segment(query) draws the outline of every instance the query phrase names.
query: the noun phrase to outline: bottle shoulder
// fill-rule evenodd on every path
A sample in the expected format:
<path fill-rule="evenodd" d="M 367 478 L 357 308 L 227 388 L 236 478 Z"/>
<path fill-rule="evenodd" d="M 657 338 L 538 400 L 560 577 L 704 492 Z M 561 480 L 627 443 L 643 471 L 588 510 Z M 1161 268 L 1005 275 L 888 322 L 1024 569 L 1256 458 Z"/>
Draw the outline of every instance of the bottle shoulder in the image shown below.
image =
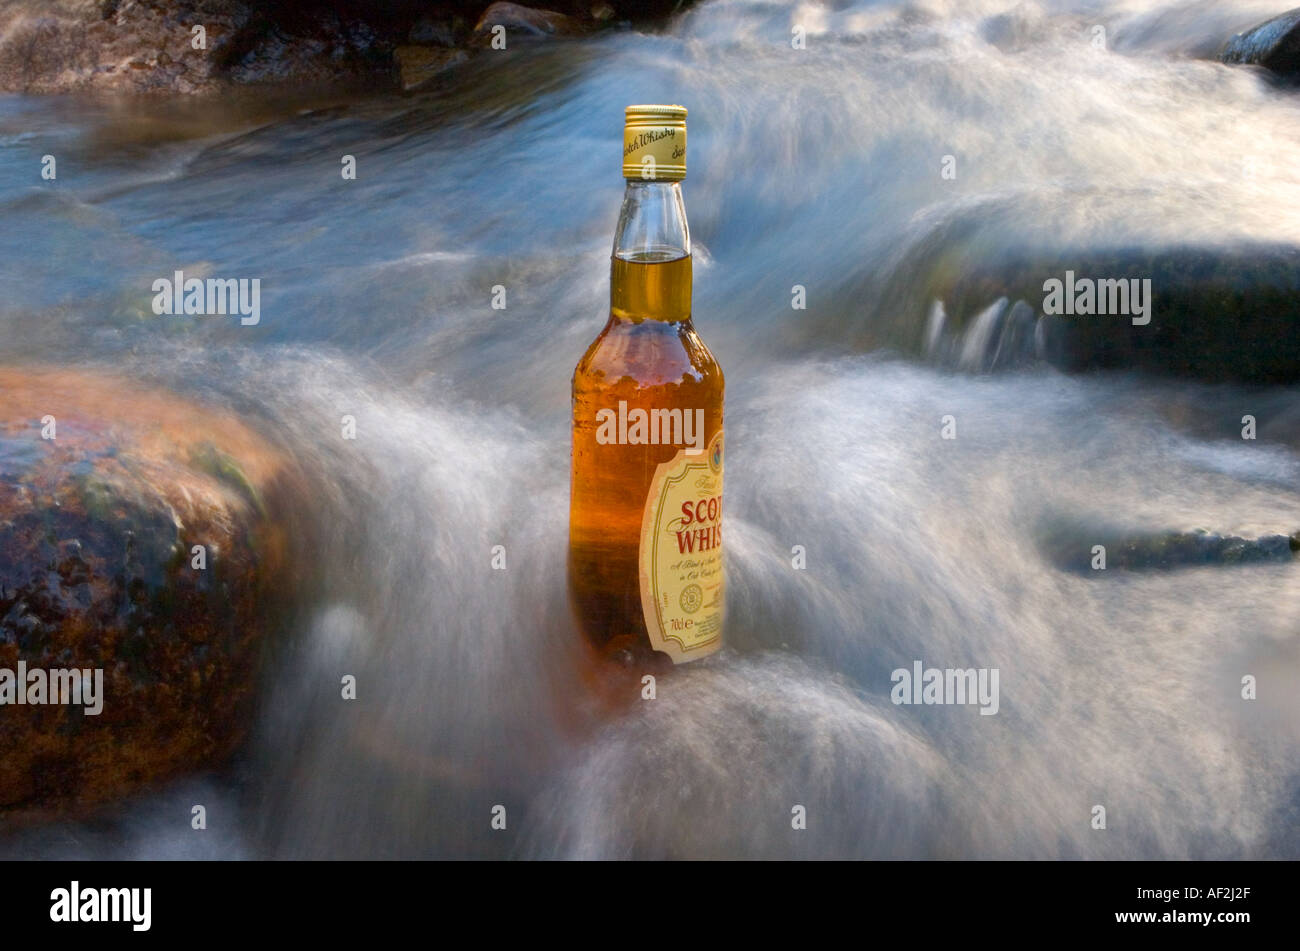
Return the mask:
<path fill-rule="evenodd" d="M 694 383 L 720 387 L 723 381 L 722 371 L 715 357 L 695 330 L 691 321 L 670 322 L 651 320 L 629 321 L 611 317 L 601 332 L 588 347 L 574 372 L 575 386 L 582 380 L 610 383 L 629 380 L 645 385 Z"/>

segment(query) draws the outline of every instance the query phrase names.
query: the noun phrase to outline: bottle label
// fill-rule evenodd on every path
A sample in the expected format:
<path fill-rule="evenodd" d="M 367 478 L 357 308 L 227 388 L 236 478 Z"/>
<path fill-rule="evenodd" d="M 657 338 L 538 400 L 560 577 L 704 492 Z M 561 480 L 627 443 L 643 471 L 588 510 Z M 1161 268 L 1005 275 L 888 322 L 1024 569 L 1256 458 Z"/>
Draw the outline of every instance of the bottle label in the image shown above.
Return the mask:
<path fill-rule="evenodd" d="M 668 654 L 675 664 L 709 655 L 721 647 L 724 598 L 721 526 L 723 474 L 723 432 L 718 430 L 704 454 L 679 451 L 675 457 L 657 467 L 645 504 L 639 553 L 641 601 L 651 647 Z"/>

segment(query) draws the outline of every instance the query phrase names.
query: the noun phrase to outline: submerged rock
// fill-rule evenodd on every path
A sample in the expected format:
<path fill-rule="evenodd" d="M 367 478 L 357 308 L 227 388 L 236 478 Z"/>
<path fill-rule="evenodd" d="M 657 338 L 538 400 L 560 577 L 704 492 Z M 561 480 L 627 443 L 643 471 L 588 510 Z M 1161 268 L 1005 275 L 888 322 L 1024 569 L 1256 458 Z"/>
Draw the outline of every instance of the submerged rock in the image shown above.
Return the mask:
<path fill-rule="evenodd" d="M 1300 8 L 1296 8 L 1234 36 L 1226 43 L 1218 56 L 1225 63 L 1258 65 L 1280 75 L 1300 79 Z"/>
<path fill-rule="evenodd" d="M 1125 533 L 1112 530 L 1096 530 L 1074 525 L 1054 525 L 1040 535 L 1040 547 L 1050 562 L 1063 570 L 1101 576 L 1107 571 L 1171 570 L 1202 566 L 1226 566 L 1259 563 L 1284 563 L 1292 561 L 1300 547 L 1300 532 L 1290 535 L 1267 535 L 1252 539 L 1209 532 L 1203 529 L 1160 533 Z M 1099 557 L 1104 557 L 1104 571 L 1100 566 Z M 1104 553 L 1095 550 L 1096 546 L 1104 547 Z"/>
<path fill-rule="evenodd" d="M 1132 368 L 1214 382 L 1292 383 L 1300 380 L 1300 248 L 1275 244 L 1218 248 L 1184 247 L 1045 252 L 999 253 L 986 260 L 976 253 L 966 256 L 958 243 L 903 275 L 910 282 L 916 269 L 928 274 L 920 289 L 909 283 L 886 289 L 886 299 L 898 302 L 885 312 L 900 316 L 890 330 L 908 350 L 920 346 L 933 361 L 974 369 L 991 369 L 1023 363 L 1030 356 L 1068 371 Z M 1060 282 L 1062 295 L 1080 306 L 1065 314 L 1049 299 L 1051 281 Z M 1001 301 L 1009 301 L 1017 321 L 990 323 L 989 310 Z M 918 341 L 916 327 L 926 327 Z"/>
<path fill-rule="evenodd" d="M 232 753 L 248 731 L 261 654 L 292 588 L 284 507 L 296 482 L 286 458 L 245 425 L 164 392 L 146 390 L 112 378 L 67 371 L 0 371 L 0 671 L 75 669 L 102 671 L 102 710 L 94 716 L 84 704 L 0 705 L 0 817 L 51 814 L 101 803 L 173 775 L 214 765 Z"/>

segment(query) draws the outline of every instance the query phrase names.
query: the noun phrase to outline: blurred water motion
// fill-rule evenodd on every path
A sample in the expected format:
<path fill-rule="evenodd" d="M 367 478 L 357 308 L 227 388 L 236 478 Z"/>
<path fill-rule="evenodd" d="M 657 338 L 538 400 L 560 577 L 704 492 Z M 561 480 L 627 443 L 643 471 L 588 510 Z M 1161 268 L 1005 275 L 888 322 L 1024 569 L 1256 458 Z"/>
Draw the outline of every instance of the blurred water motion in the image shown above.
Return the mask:
<path fill-rule="evenodd" d="M 626 32 L 478 57 L 429 93 L 288 107 L 280 102 L 158 104 L 0 98 L 2 358 L 113 366 L 247 416 L 318 474 L 320 592 L 315 615 L 284 652 L 269 684 L 257 743 L 226 773 L 167 788 L 96 825 L 27 831 L 0 843 L 2 855 L 138 857 L 1297 857 L 1300 853 L 1300 587 L 1293 564 L 1083 578 L 1049 564 L 1036 540 L 1058 521 L 1156 532 L 1200 527 L 1246 537 L 1300 529 L 1296 391 L 1162 382 L 1132 373 L 1070 378 L 1033 365 L 998 375 L 958 374 L 872 350 L 881 345 L 923 355 L 927 308 L 915 249 L 974 219 L 983 251 L 1065 241 L 1075 247 L 1300 240 L 1300 99 L 1246 71 L 1186 56 L 1278 11 L 1272 3 L 853 2 L 827 7 L 713 0 L 656 35 Z M 623 105 L 680 101 L 691 109 L 692 172 L 684 186 L 697 254 L 695 321 L 728 373 L 728 650 L 660 682 L 657 699 L 613 711 L 592 699 L 564 598 L 569 373 L 604 318 Z M 149 309 L 152 281 L 176 270 L 262 279 L 262 321 L 156 318 Z M 915 662 L 1001 670 L 1001 711 L 892 705 L 889 671 Z M 915 288 L 916 314 L 894 311 L 871 293 L 888 281 Z M 32 171 L 47 151 L 60 155 L 58 183 L 38 187 Z M 188 835 L 191 803 L 209 803 L 208 833 Z M 1240 440 L 1240 416 L 1261 419 L 1261 441 Z M 1107 24 L 1110 53 L 1089 46 L 1094 23 Z M 340 676 L 358 677 L 357 702 L 339 700 Z M 1244 674 L 1259 678 L 1259 701 L 1239 699 Z M 338 439 L 342 414 L 358 419 L 356 442 Z M 807 832 L 790 830 L 793 805 L 808 807 Z M 791 285 L 807 287 L 808 310 L 790 309 Z M 340 179 L 342 155 L 357 156 L 357 180 Z M 1107 831 L 1089 828 L 1094 804 L 1107 807 Z M 791 26 L 808 29 L 807 50 L 790 49 Z M 489 569 L 495 544 L 506 546 L 508 570 Z M 507 831 L 488 825 L 495 804 L 507 806 Z M 495 284 L 508 288 L 507 310 L 490 308 Z M 956 156 L 957 179 L 940 177 L 942 156 Z M 806 547 L 807 570 L 791 569 L 794 545 Z"/>

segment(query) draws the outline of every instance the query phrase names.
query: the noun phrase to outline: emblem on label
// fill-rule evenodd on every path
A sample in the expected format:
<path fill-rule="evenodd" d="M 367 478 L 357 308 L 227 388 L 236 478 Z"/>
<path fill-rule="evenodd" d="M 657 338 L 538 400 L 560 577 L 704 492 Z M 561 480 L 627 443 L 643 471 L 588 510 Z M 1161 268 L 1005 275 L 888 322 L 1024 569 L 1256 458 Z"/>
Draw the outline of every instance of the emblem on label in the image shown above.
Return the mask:
<path fill-rule="evenodd" d="M 723 434 L 721 429 L 712 439 L 705 454 L 688 455 L 685 449 L 658 466 L 645 503 L 639 552 L 641 600 L 646 625 L 652 647 L 669 655 L 678 664 L 711 654 L 721 647 L 724 598 L 721 528 L 723 473 Z"/>

